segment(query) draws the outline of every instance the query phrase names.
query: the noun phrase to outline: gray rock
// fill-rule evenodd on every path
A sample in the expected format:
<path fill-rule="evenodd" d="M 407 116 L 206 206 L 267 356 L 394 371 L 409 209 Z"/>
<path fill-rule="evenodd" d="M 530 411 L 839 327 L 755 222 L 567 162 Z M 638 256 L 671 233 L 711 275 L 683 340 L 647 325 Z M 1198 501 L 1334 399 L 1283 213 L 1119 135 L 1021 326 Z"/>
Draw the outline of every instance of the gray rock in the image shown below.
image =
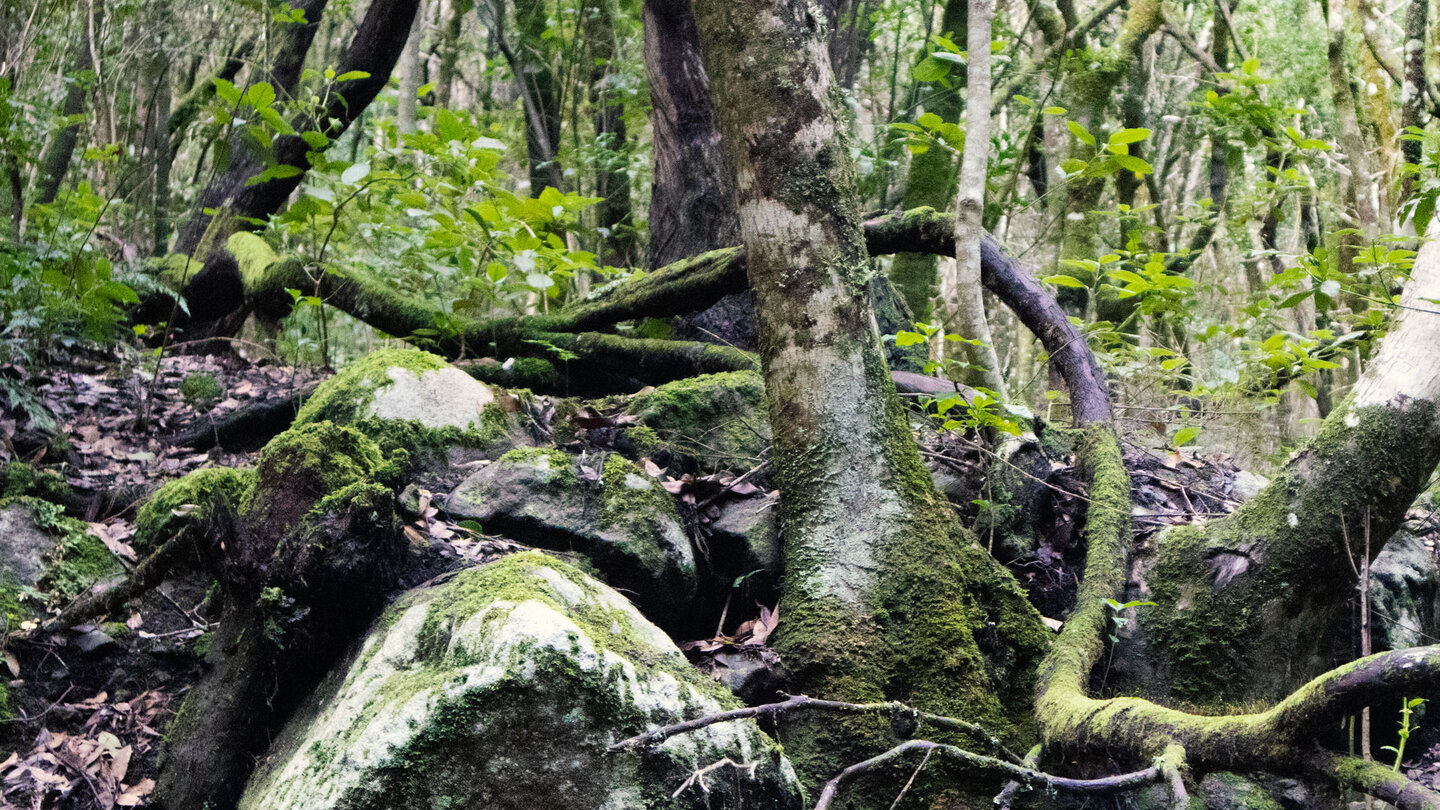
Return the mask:
<path fill-rule="evenodd" d="M 463 481 L 447 498 L 445 508 L 451 517 L 477 519 L 487 528 L 541 547 L 585 554 L 612 586 L 631 592 L 647 613 L 668 626 L 684 618 L 696 590 L 696 564 L 690 541 L 678 518 L 673 497 L 635 465 L 616 453 L 606 456 L 598 472 L 563 451 L 546 449 L 515 449 Z"/>
<path fill-rule="evenodd" d="M 645 808 L 801 808 L 796 774 L 777 746 L 751 721 L 724 723 L 673 738 L 645 753 L 608 754 L 606 746 L 647 729 L 731 708 L 735 701 L 689 666 L 672 642 L 614 591 L 577 570 L 539 552 L 527 552 L 460 573 L 446 583 L 409 592 L 386 612 L 349 664 L 333 673 L 309 706 L 302 707 L 256 771 L 239 805 L 242 810 L 310 810 L 430 807 L 542 808 L 553 810 Z"/>
<path fill-rule="evenodd" d="M 31 510 L 19 502 L 0 509 L 0 575 L 4 580 L 0 585 L 34 587 L 44 570 L 46 556 L 58 541 L 57 537 L 41 528 L 37 523 Z"/>
<path fill-rule="evenodd" d="M 1335 806 L 1334 796 L 1320 796 L 1298 781 L 1269 774 L 1239 774 L 1228 772 L 1216 772 L 1205 775 L 1198 786 L 1206 810 L 1320 810 Z"/>
<path fill-rule="evenodd" d="M 1244 501 L 1254 497 L 1269 483 L 1269 479 L 1265 477 L 1246 470 L 1236 472 L 1230 485 L 1230 491 L 1238 499 Z"/>
<path fill-rule="evenodd" d="M 1409 531 L 1403 529 L 1393 534 L 1370 567 L 1370 600 L 1374 617 L 1373 626 L 1377 632 L 1376 643 L 1390 649 L 1402 649 L 1426 644 L 1440 632 L 1440 604 L 1436 601 L 1440 590 L 1440 567 L 1426 544 Z"/>
<path fill-rule="evenodd" d="M 781 557 L 778 524 L 778 495 L 727 500 L 720 505 L 718 516 L 707 525 L 711 534 L 712 564 L 722 576 L 742 576 L 758 570 L 776 578 L 781 570 Z M 717 560 L 724 561 L 723 568 Z"/>

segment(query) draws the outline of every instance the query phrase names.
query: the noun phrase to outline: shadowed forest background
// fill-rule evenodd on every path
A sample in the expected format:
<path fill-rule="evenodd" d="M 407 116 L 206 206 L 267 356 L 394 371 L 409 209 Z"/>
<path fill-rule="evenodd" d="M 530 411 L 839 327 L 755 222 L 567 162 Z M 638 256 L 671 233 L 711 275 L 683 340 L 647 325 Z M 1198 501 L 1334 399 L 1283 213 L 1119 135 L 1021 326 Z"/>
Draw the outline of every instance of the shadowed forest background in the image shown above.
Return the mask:
<path fill-rule="evenodd" d="M 0 654 L 0 806 L 43 808 L 553 808 L 768 807 L 1440 808 L 1440 737 L 1425 712 L 1440 683 L 1440 525 L 1433 480 L 1440 454 L 1440 249 L 1427 242 L 1440 192 L 1440 19 L 1428 0 L 1104 0 L 512 0 L 0 1 Z"/>

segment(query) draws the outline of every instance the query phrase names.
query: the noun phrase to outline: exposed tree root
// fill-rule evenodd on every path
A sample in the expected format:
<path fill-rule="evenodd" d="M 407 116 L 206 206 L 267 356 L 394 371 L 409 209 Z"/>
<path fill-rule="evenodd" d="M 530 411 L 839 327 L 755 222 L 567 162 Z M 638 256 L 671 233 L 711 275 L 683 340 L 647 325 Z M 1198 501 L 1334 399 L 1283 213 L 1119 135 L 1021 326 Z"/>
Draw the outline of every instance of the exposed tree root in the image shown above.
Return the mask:
<path fill-rule="evenodd" d="M 127 602 L 140 596 L 161 583 L 180 560 L 194 552 L 196 532 L 188 526 L 168 540 L 132 570 L 127 578 L 112 588 L 88 593 L 67 607 L 58 615 L 43 623 L 39 630 L 46 633 L 75 626 L 89 619 L 121 609 Z"/>
<path fill-rule="evenodd" d="M 1316 774 L 1333 781 L 1343 788 L 1347 788 L 1376 797 L 1402 810 L 1440 810 L 1440 794 L 1410 780 L 1401 774 L 1377 762 L 1364 761 L 1357 757 L 1341 756 L 1323 752 L 1310 757 L 1309 764 Z"/>
<path fill-rule="evenodd" d="M 216 420 L 203 419 L 185 431 L 165 438 L 165 442 L 171 445 L 202 451 L 218 446 L 228 451 L 254 450 L 289 427 L 304 400 L 313 393 L 318 384 L 303 386 L 287 396 L 272 398 L 250 404 Z"/>

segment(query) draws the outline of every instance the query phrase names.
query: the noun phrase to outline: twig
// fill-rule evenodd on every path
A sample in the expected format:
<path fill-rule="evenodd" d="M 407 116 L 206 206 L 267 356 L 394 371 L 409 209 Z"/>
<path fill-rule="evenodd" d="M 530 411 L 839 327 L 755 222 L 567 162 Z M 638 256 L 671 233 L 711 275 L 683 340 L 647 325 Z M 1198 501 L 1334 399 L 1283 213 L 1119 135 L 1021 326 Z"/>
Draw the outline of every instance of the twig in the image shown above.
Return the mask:
<path fill-rule="evenodd" d="M 957 747 L 924 740 L 909 740 L 882 754 L 849 766 L 827 783 L 814 810 L 828 810 L 841 788 L 860 774 L 893 761 L 915 751 L 939 753 L 957 761 L 969 769 L 1007 775 L 1028 785 L 1083 794 L 1108 794 L 1142 787 L 1166 779 L 1164 768 L 1158 764 L 1142 770 L 1098 779 L 1074 779 L 1056 776 L 989 757 L 981 756 Z"/>
<path fill-rule="evenodd" d="M 817 699 L 795 694 L 775 703 L 726 711 L 656 728 L 611 745 L 606 750 L 616 752 L 653 747 L 676 735 L 683 734 L 723 722 L 758 717 L 774 721 L 779 715 L 792 711 L 816 710 L 843 713 L 907 712 L 915 719 L 929 723 L 938 728 L 961 731 L 971 734 L 998 752 L 1013 764 L 1021 762 L 1020 758 L 1012 752 L 996 737 L 979 725 L 949 717 L 923 712 L 897 701 L 863 704 Z"/>

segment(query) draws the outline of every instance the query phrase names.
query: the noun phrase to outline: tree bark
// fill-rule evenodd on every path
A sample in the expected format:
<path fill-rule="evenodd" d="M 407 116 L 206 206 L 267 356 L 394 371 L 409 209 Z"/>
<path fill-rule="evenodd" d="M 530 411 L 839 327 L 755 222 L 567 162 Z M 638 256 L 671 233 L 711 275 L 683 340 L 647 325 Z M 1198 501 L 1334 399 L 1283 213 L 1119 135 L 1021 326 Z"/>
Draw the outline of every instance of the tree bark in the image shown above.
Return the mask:
<path fill-rule="evenodd" d="M 52 203 L 56 198 L 58 191 L 71 162 L 78 140 L 81 123 L 76 122 L 67 125 L 57 132 L 42 154 L 34 179 L 33 203 L 42 205 Z M 61 113 L 67 118 L 84 113 L 86 88 L 79 75 L 94 70 L 94 62 L 90 47 L 91 37 L 82 31 L 75 44 L 76 53 L 73 70 L 74 76 L 66 80 L 66 89 Z"/>
<path fill-rule="evenodd" d="M 749 280 L 756 296 L 762 366 L 775 448 L 787 561 L 782 599 L 787 615 L 778 644 L 799 688 L 809 694 L 864 701 L 903 695 L 932 710 L 1005 724 L 1004 702 L 1029 700 L 1024 666 L 1045 646 L 1036 615 L 1010 579 L 955 521 L 929 481 L 887 371 L 866 288 L 872 279 L 846 136 L 830 100 L 834 82 L 821 24 L 802 0 L 742 0 L 698 5 L 697 21 L 724 141 L 737 174 L 736 196 Z M 882 743 L 876 724 L 803 723 L 785 733 L 787 749 L 813 787 L 840 762 Z M 995 620 L 994 648 L 1016 667 L 987 671 L 968 617 Z"/>
<path fill-rule="evenodd" d="M 424 33 L 424 10 L 426 6 L 425 0 L 421 0 L 398 63 L 399 83 L 396 117 L 397 129 L 401 135 L 414 133 L 416 128 L 417 95 L 420 84 L 420 48 Z"/>
<path fill-rule="evenodd" d="M 1407 132 L 1413 127 L 1419 127 L 1426 97 L 1427 78 L 1425 72 L 1424 44 L 1429 4 L 1428 0 L 1412 0 L 1406 6 L 1404 56 L 1404 76 L 1401 95 L 1401 130 Z M 1418 140 L 1403 140 L 1401 147 L 1404 162 L 1418 166 L 1422 159 L 1422 142 Z M 1402 175 L 1401 204 L 1410 198 L 1416 176 L 1406 172 Z"/>
<path fill-rule="evenodd" d="M 643 13 L 646 73 L 650 83 L 653 138 L 653 175 L 649 213 L 649 253 L 646 265 L 652 269 L 712 250 L 735 245 L 739 242 L 739 227 L 734 198 L 734 180 L 715 125 L 708 78 L 702 60 L 690 0 L 644 0 Z"/>

